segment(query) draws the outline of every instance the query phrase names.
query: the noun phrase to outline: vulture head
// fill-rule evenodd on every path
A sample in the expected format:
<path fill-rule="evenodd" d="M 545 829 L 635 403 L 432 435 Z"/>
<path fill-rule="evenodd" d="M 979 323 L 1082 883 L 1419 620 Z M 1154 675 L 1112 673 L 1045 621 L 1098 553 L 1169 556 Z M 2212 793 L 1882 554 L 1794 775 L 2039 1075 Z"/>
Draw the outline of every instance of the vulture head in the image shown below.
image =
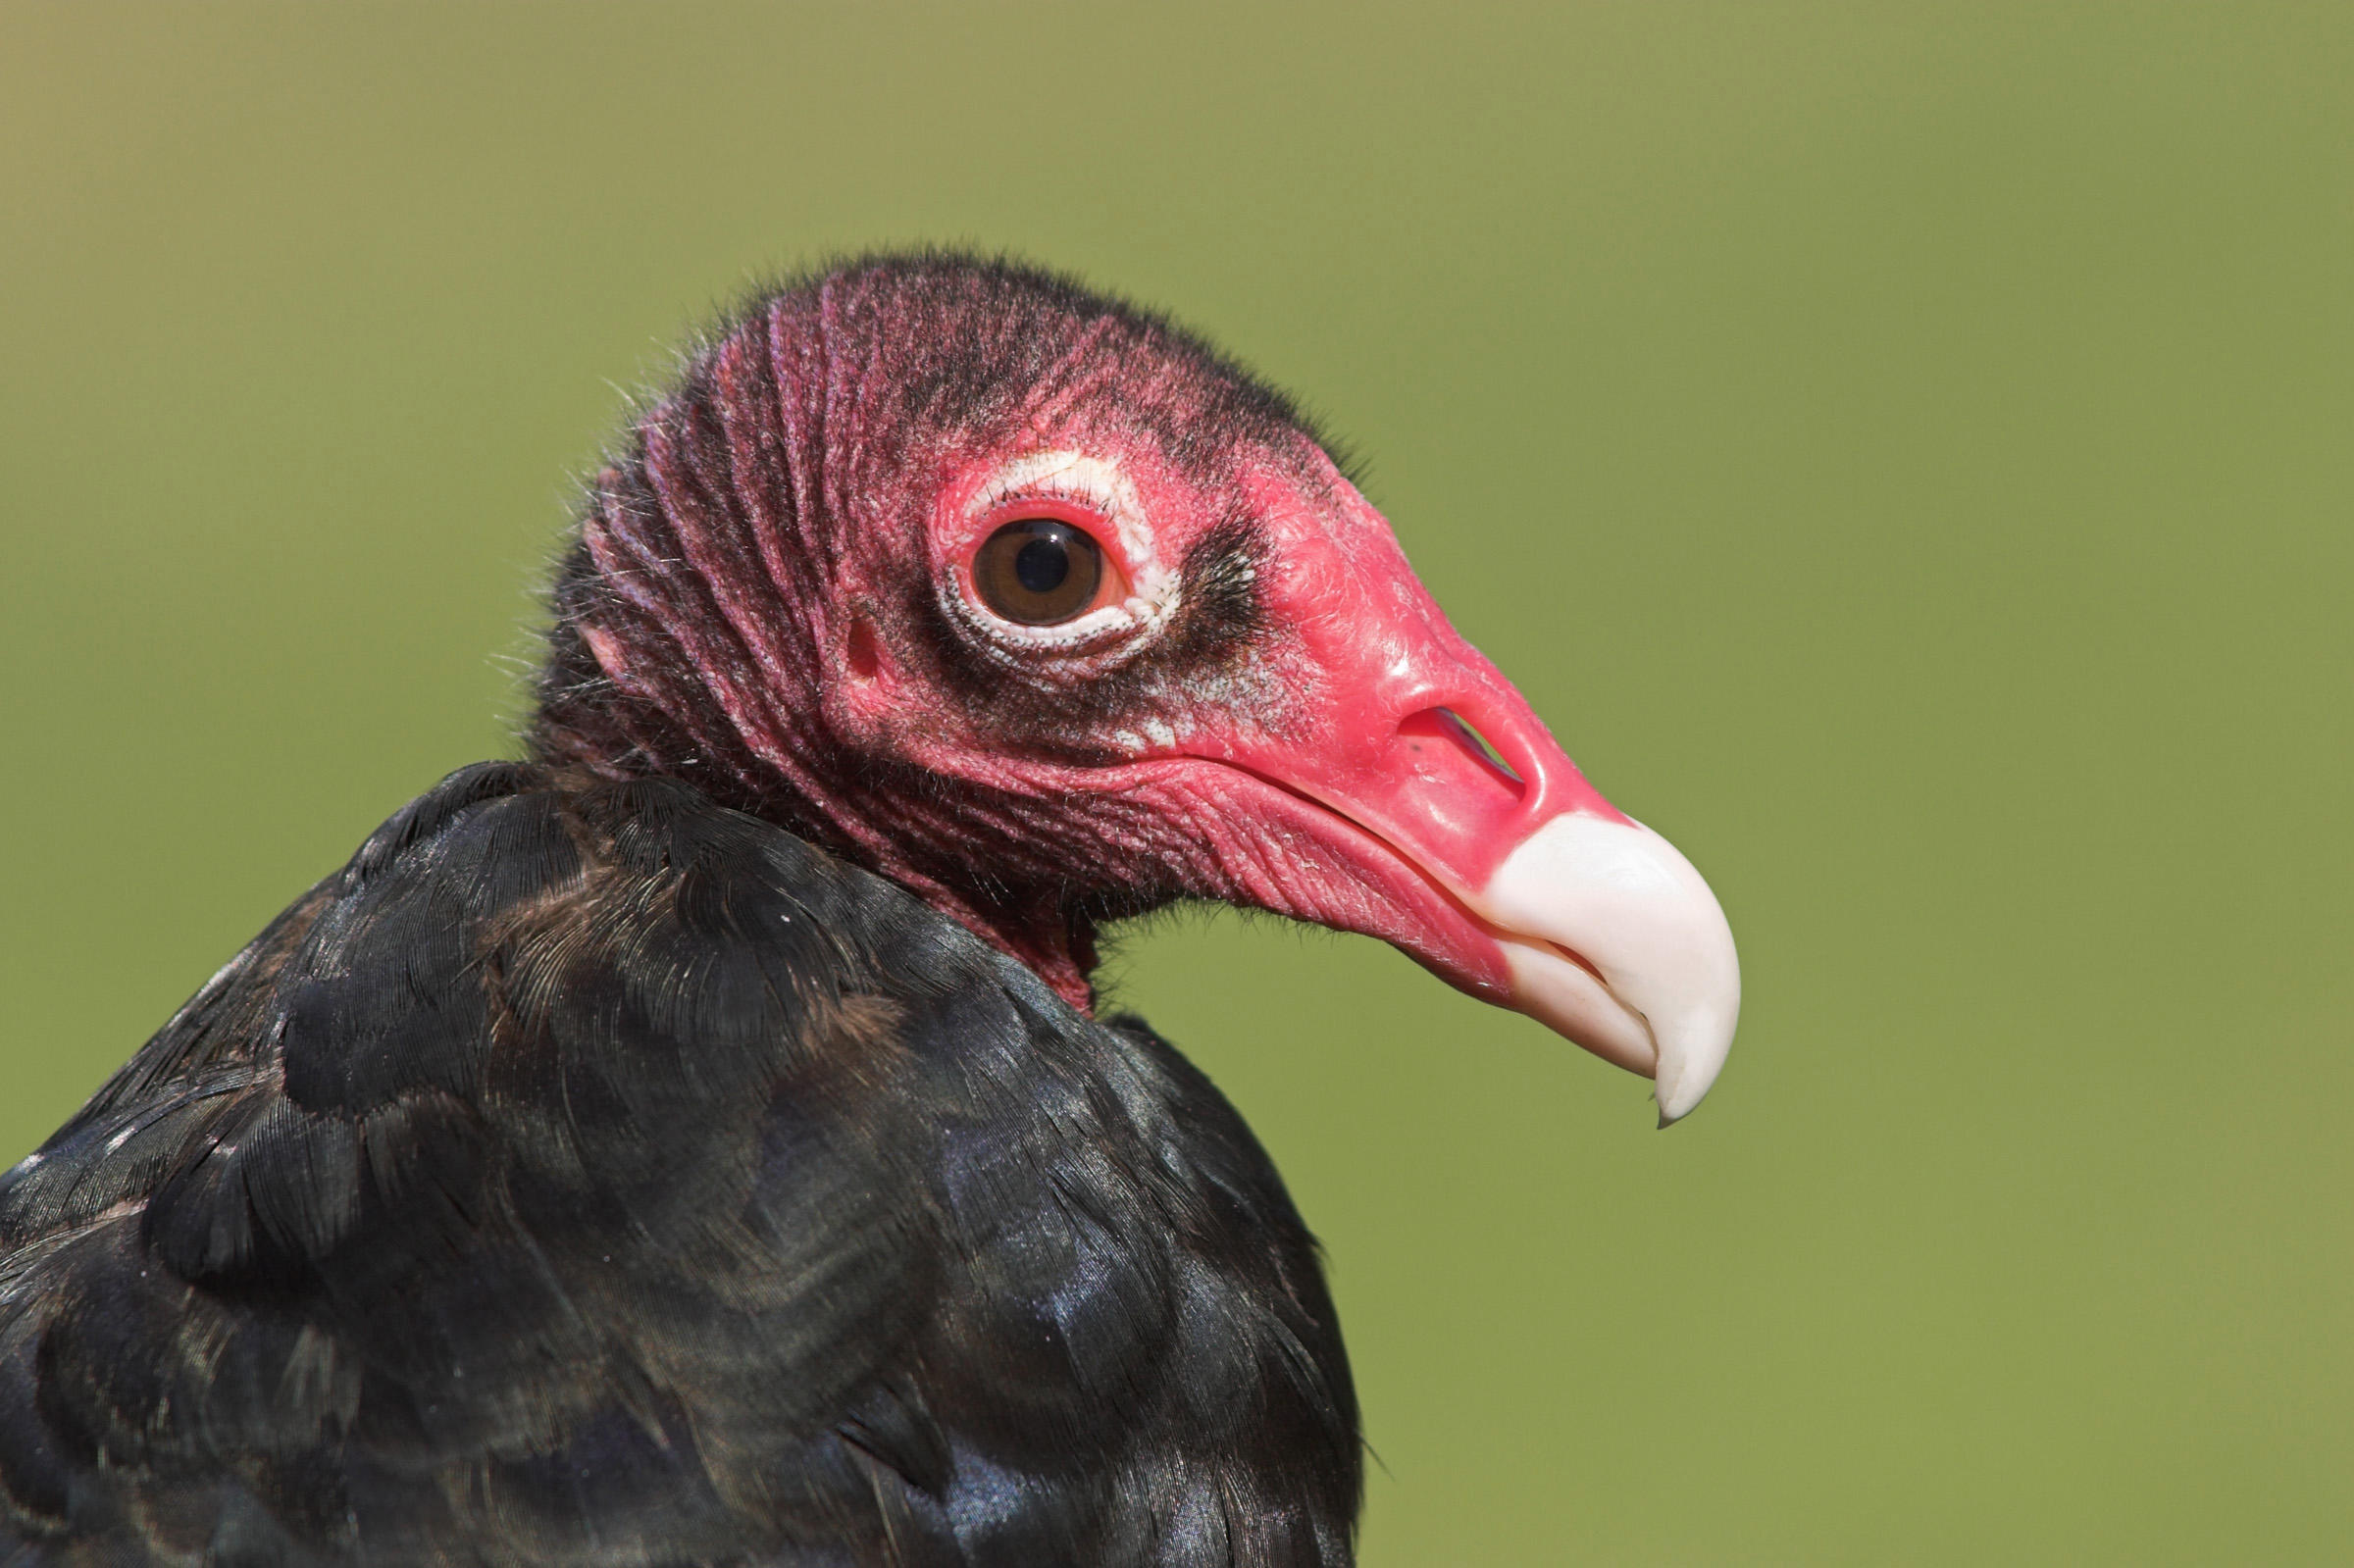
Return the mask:
<path fill-rule="evenodd" d="M 857 261 L 762 299 L 695 356 L 677 391 L 639 418 L 625 453 L 596 476 L 579 545 L 562 566 L 534 742 L 543 759 L 616 777 L 672 774 L 897 882 L 1037 972 L 1075 1007 L 1089 1008 L 1098 926 L 1186 897 L 1216 899 L 1383 938 L 1471 994 L 1520 1010 L 1619 1066 L 1653 1077 L 1663 1123 L 1688 1113 L 1717 1075 L 1735 1027 L 1739 983 L 1733 940 L 1716 902 L 1688 860 L 1591 787 L 1513 686 L 1454 630 L 1413 574 L 1392 532 L 1290 401 L 1169 322 L 1039 272 L 950 255 Z"/>

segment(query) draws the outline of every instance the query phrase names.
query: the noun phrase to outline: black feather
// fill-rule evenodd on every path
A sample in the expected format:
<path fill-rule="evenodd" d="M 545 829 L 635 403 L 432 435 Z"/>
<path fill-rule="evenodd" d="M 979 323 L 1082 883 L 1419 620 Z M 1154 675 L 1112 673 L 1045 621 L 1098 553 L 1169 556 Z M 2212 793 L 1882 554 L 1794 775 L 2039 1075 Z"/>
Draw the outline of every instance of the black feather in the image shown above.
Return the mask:
<path fill-rule="evenodd" d="M 604 784 L 510 765 L 466 769 L 403 811 L 246 949 L 42 1150 L 0 1179 L 0 1564 L 1332 1564 L 1348 1562 L 1360 1479 L 1355 1397 L 1312 1242 L 1264 1154 L 1214 1087 L 1138 1021 L 1085 1019 L 1023 969 L 899 889 L 670 780 Z"/>

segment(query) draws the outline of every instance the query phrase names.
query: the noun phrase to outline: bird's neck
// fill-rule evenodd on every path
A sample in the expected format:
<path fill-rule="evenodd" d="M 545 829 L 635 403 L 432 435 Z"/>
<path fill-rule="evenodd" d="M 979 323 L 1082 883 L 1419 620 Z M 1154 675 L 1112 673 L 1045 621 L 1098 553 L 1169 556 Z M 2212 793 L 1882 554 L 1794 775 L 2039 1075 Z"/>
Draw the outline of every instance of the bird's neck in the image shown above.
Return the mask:
<path fill-rule="evenodd" d="M 840 776 L 826 762 L 841 755 L 839 745 L 788 711 L 774 722 L 774 733 L 747 736 L 738 719 L 691 699 L 702 686 L 697 671 L 661 669 L 651 657 L 634 661 L 629 685 L 612 679 L 575 623 L 561 618 L 552 632 L 529 741 L 537 762 L 607 779 L 669 777 L 693 784 L 717 803 L 761 818 L 902 887 L 1034 971 L 1074 1009 L 1092 1014 L 1098 950 L 1096 918 L 1064 897 L 1059 886 L 1009 884 L 965 837 L 971 824 L 946 826 L 919 813 L 928 793 L 917 781 Z"/>

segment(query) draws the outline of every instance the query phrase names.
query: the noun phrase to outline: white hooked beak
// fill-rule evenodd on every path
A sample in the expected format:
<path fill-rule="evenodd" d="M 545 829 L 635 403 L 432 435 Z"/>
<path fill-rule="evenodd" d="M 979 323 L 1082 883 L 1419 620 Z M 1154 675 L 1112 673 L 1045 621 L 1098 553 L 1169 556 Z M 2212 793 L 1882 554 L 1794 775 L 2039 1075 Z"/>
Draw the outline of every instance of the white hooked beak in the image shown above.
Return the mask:
<path fill-rule="evenodd" d="M 1700 873 L 1664 837 L 1638 824 L 1573 812 L 1551 818 L 1512 850 L 1467 905 L 1495 931 L 1506 953 L 1512 988 L 1510 1004 L 1604 1058 L 1653 1079 L 1663 1128 L 1689 1113 L 1708 1092 L 1724 1063 L 1737 1024 L 1740 995 L 1739 960 L 1726 917 Z"/>

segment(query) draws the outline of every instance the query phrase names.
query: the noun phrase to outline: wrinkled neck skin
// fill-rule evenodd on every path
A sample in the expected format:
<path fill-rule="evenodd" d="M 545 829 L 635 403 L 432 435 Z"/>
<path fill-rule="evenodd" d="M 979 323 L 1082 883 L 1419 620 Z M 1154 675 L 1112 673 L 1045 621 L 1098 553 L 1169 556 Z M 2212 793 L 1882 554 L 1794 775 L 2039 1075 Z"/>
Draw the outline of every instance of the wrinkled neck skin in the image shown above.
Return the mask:
<path fill-rule="evenodd" d="M 696 361 L 678 393 L 640 419 L 636 448 L 597 475 L 575 544 L 560 567 L 531 742 L 539 761 L 616 779 L 661 775 L 686 779 L 725 805 L 760 816 L 900 885 L 1032 969 L 1076 1009 L 1092 1011 L 1098 914 L 1135 912 L 1163 899 L 1124 894 L 1119 910 L 1098 911 L 1071 882 L 1069 860 L 1038 855 L 1026 802 L 878 756 L 833 731 L 825 690 L 863 650 L 857 611 L 839 605 L 837 517 L 889 518 L 913 536 L 919 524 L 906 476 L 938 455 L 904 451 L 892 431 L 858 429 L 862 399 L 844 392 L 872 369 L 832 356 L 831 300 L 785 300 Z"/>
<path fill-rule="evenodd" d="M 985 882 L 957 863 L 929 861 L 907 851 L 874 817 L 844 808 L 852 794 L 847 787 L 830 787 L 809 769 L 779 770 L 779 776 L 754 781 L 717 757 L 659 709 L 622 706 L 592 716 L 543 708 L 532 738 L 537 759 L 553 767 L 583 769 L 602 779 L 671 777 L 693 784 L 721 804 L 761 818 L 908 889 L 927 903 L 1033 970 L 1065 1001 L 1086 1016 L 1094 1012 L 1095 994 L 1091 976 L 1099 961 L 1097 913 L 1048 886 Z"/>
<path fill-rule="evenodd" d="M 576 628 L 557 628 L 548 683 L 565 665 L 581 675 L 564 697 L 543 701 L 532 737 L 537 759 L 551 766 L 580 768 L 609 780 L 663 776 L 691 782 L 723 805 L 758 816 L 899 885 L 1039 974 L 1058 995 L 1084 1014 L 1093 1013 L 1094 991 L 1090 977 L 1098 961 L 1097 913 L 1053 886 L 976 877 L 961 858 L 923 856 L 924 834 L 902 840 L 906 813 L 862 811 L 860 801 L 882 794 L 808 765 L 803 758 L 828 755 L 826 741 L 808 738 L 823 721 L 803 713 L 747 737 L 742 746 L 705 743 L 716 736 L 677 721 L 665 708 L 636 699 L 594 666 L 589 638 Z M 968 814 L 983 803 L 960 801 Z"/>

